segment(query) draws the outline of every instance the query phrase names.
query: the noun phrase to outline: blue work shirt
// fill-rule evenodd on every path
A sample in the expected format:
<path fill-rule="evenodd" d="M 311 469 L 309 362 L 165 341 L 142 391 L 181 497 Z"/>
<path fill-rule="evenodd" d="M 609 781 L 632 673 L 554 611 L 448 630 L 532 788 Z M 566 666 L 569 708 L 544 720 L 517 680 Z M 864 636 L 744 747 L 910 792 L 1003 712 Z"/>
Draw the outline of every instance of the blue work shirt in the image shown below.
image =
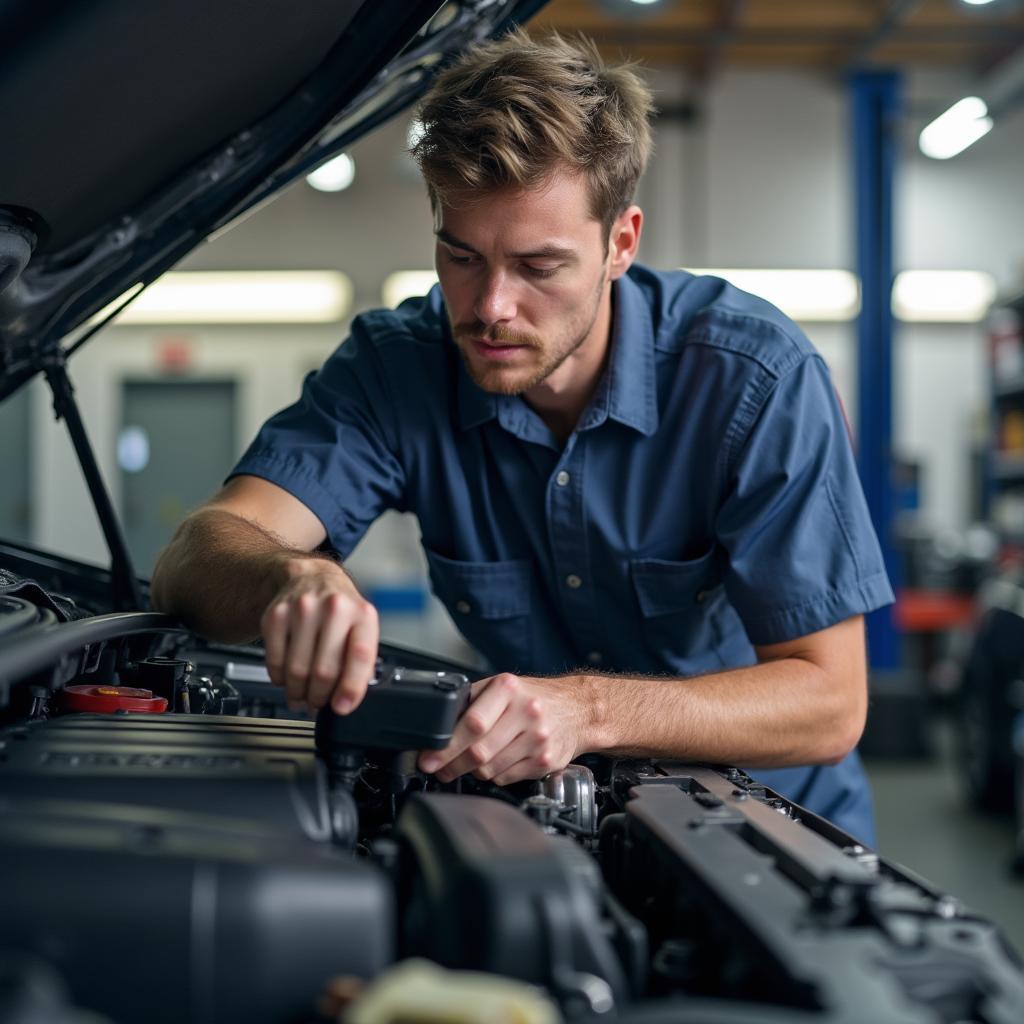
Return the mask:
<path fill-rule="evenodd" d="M 306 382 L 299 402 L 269 419 L 232 473 L 263 477 L 294 495 L 319 518 L 339 555 L 346 557 L 376 517 L 387 508 L 416 513 L 433 588 L 466 638 L 500 671 L 556 675 L 589 666 L 619 673 L 697 675 L 755 664 L 753 645 L 772 644 L 809 634 L 893 600 L 858 478 L 843 415 L 825 364 L 799 328 L 772 305 L 715 278 L 634 267 L 613 286 L 613 331 L 608 365 L 574 432 L 563 444 L 521 397 L 487 394 L 473 383 L 452 340 L 440 292 L 356 317 L 349 337 Z M 755 771 L 756 778 L 874 844 L 870 791 L 856 753 L 837 765 Z"/>

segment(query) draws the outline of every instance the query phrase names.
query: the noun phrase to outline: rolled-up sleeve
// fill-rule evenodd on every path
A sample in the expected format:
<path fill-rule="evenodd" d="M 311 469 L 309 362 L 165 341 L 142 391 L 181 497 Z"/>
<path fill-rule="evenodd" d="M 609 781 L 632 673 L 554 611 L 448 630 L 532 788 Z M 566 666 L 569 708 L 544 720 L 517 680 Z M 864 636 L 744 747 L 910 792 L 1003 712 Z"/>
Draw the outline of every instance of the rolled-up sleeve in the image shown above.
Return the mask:
<path fill-rule="evenodd" d="M 724 579 L 727 597 L 740 616 L 752 644 L 771 644 L 794 639 L 891 603 L 893 596 L 859 480 L 844 416 L 827 369 L 819 356 L 807 356 L 781 378 L 761 381 L 764 398 L 730 469 L 728 492 L 716 518 L 716 535 L 728 558 Z"/>
<path fill-rule="evenodd" d="M 405 475 L 399 459 L 393 399 L 372 339 L 356 322 L 351 336 L 328 359 L 320 369 L 306 377 L 299 400 L 267 421 L 228 478 L 244 474 L 264 478 L 292 494 L 317 516 L 327 532 L 330 544 L 345 558 L 362 537 L 369 525 L 387 508 L 403 509 Z"/>

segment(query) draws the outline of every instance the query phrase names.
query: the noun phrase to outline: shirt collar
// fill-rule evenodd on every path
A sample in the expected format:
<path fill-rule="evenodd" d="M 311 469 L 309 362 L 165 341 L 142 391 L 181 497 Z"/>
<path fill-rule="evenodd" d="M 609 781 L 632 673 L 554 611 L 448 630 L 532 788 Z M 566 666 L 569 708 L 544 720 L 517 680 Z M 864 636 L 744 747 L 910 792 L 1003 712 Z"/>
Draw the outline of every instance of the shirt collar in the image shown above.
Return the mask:
<path fill-rule="evenodd" d="M 613 283 L 613 326 L 608 366 L 599 383 L 593 399 L 582 415 L 578 430 L 597 426 L 609 416 L 649 437 L 658 426 L 653 325 L 649 309 L 639 286 L 626 275 Z M 473 383 L 458 354 L 458 414 L 460 427 L 465 431 L 497 417 L 499 397 L 520 404 L 522 400 L 488 394 Z M 447 323 L 445 332 L 448 343 L 454 346 Z"/>
<path fill-rule="evenodd" d="M 596 425 L 607 416 L 649 437 L 657 429 L 658 417 L 653 324 L 647 302 L 640 287 L 627 274 L 613 284 L 613 329 L 608 367 L 589 410 L 584 415 L 581 427 Z"/>

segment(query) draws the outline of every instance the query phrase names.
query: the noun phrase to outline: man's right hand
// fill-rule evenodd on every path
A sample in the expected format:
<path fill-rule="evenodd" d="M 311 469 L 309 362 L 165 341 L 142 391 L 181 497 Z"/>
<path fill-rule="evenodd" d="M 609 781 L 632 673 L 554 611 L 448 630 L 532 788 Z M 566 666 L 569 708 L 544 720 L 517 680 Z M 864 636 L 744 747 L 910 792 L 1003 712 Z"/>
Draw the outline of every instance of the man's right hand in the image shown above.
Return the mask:
<path fill-rule="evenodd" d="M 316 515 L 289 492 L 262 478 L 244 475 L 231 479 L 209 503 L 187 516 L 156 564 L 152 584 L 153 608 L 173 614 L 202 635 L 227 643 L 249 642 L 260 632 L 265 642 L 267 667 L 273 682 L 285 688 L 293 706 L 306 702 L 316 710 L 330 701 L 339 714 L 350 712 L 362 700 L 375 668 L 380 626 L 375 608 L 362 597 L 340 564 L 312 553 L 327 538 L 326 530 Z"/>
<path fill-rule="evenodd" d="M 291 557 L 283 564 L 287 580 L 268 605 L 259 623 L 266 650 L 266 663 L 272 681 L 286 689 L 289 706 L 295 709 L 305 702 L 316 711 L 329 702 L 336 714 L 348 714 L 362 701 L 374 672 L 379 640 L 379 623 L 376 608 L 362 596 L 342 568 L 322 558 Z"/>

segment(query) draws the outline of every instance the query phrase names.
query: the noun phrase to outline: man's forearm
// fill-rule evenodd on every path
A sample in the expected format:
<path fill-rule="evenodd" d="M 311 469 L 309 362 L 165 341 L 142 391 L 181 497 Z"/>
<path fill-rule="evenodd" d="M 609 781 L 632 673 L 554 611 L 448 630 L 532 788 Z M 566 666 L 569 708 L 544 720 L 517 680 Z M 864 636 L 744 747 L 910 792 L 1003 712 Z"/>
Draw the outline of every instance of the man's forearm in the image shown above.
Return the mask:
<path fill-rule="evenodd" d="M 258 637 L 260 618 L 272 598 L 296 571 L 308 571 L 310 563 L 315 561 L 342 571 L 336 562 L 326 557 L 291 549 L 257 525 L 230 512 L 205 508 L 187 518 L 159 559 L 153 576 L 152 599 L 155 609 L 176 615 L 202 635 L 225 642 L 241 642 Z"/>
<path fill-rule="evenodd" d="M 635 678 L 586 674 L 580 678 L 582 692 L 593 695 L 588 749 L 613 755 L 674 758 L 758 767 L 776 767 L 837 762 L 855 745 L 863 727 L 866 700 L 858 697 L 856 685 L 841 685 L 821 667 L 800 658 L 789 658 L 716 674 L 686 679 Z"/>

